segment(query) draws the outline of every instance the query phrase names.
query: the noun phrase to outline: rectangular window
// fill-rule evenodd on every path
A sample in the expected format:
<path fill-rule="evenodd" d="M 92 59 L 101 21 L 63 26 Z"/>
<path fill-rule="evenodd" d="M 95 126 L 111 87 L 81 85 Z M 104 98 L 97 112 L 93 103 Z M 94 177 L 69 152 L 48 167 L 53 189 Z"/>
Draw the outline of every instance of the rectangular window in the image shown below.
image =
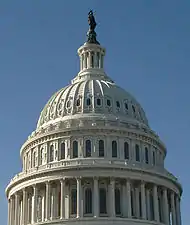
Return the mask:
<path fill-rule="evenodd" d="M 129 159 L 129 145 L 126 141 L 124 144 L 124 159 L 130 160 Z"/>
<path fill-rule="evenodd" d="M 77 212 L 77 190 L 76 189 L 72 189 L 71 194 L 71 214 L 76 214 Z"/>
<path fill-rule="evenodd" d="M 136 161 L 140 162 L 140 152 L 139 145 L 136 145 L 135 148 L 136 157 Z"/>
<path fill-rule="evenodd" d="M 106 214 L 107 212 L 106 196 L 106 192 L 105 188 L 100 188 L 99 193 L 99 205 L 100 213 L 102 214 Z"/>
<path fill-rule="evenodd" d="M 149 162 L 149 152 L 147 147 L 145 147 L 145 161 L 147 165 Z"/>
<path fill-rule="evenodd" d="M 157 164 L 156 163 L 155 156 L 155 152 L 153 150 L 153 165 Z"/>

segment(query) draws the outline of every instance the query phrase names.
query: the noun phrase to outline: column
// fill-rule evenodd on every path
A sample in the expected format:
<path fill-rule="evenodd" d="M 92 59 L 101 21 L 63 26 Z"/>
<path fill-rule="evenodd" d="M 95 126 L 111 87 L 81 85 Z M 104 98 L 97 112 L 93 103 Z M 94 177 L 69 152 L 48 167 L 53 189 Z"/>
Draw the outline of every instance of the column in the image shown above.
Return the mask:
<path fill-rule="evenodd" d="M 19 214 L 19 225 L 22 225 L 23 223 L 23 201 L 20 201 L 20 205 Z"/>
<path fill-rule="evenodd" d="M 169 223 L 169 210 L 168 197 L 167 190 L 168 189 L 164 188 L 163 193 L 163 207 L 164 217 L 164 221 L 166 225 L 169 225 L 170 221 Z"/>
<path fill-rule="evenodd" d="M 64 207 L 65 213 L 65 219 L 69 219 L 70 215 L 70 209 L 71 211 L 70 202 L 71 204 L 70 200 L 71 196 L 70 198 L 71 194 L 70 187 L 69 179 L 67 185 L 65 182 L 65 209 Z"/>
<path fill-rule="evenodd" d="M 174 197 L 174 193 L 172 190 L 171 195 L 171 205 L 172 219 L 172 225 L 176 225 L 176 215 L 175 202 Z"/>
<path fill-rule="evenodd" d="M 148 189 L 146 190 L 147 204 L 147 220 L 151 220 L 150 211 L 150 190 Z"/>
<path fill-rule="evenodd" d="M 81 178 L 77 178 L 77 218 L 80 218 L 82 216 L 81 213 L 81 199 L 82 201 L 81 196 L 82 191 L 81 182 Z"/>
<path fill-rule="evenodd" d="M 54 187 L 56 186 L 52 187 L 51 200 L 51 219 L 52 221 L 55 217 L 56 211 L 55 213 L 56 209 L 56 200 L 55 202 L 56 194 L 56 187 Z"/>
<path fill-rule="evenodd" d="M 92 52 L 90 50 L 89 55 L 89 68 L 92 68 Z"/>
<path fill-rule="evenodd" d="M 109 197 L 111 202 L 110 203 L 110 209 L 111 217 L 115 217 L 115 180 L 116 179 L 112 178 L 110 180 L 110 193 Z"/>
<path fill-rule="evenodd" d="M 14 222 L 15 220 L 15 225 L 19 225 L 19 217 L 18 219 L 19 211 L 19 196 L 17 192 L 15 195 L 15 217 Z"/>
<path fill-rule="evenodd" d="M 45 194 L 43 190 L 42 199 L 42 222 L 44 222 L 45 218 Z"/>
<path fill-rule="evenodd" d="M 22 213 L 23 217 L 22 218 L 22 224 L 25 225 L 27 224 L 27 218 L 26 220 L 27 216 L 27 193 L 26 189 L 23 189 L 23 208 Z"/>
<path fill-rule="evenodd" d="M 94 52 L 94 68 L 97 68 L 98 67 L 97 56 L 97 52 Z"/>
<path fill-rule="evenodd" d="M 85 51 L 84 56 L 84 66 L 83 64 L 84 68 L 82 69 L 86 69 L 87 67 L 87 53 Z"/>
<path fill-rule="evenodd" d="M 128 218 L 131 218 L 131 185 L 130 180 L 127 180 L 126 182 L 127 196 L 127 214 Z"/>
<path fill-rule="evenodd" d="M 99 68 L 102 68 L 102 55 L 100 51 L 99 54 Z"/>
<path fill-rule="evenodd" d="M 60 206 L 60 219 L 66 218 L 65 217 L 65 181 L 66 180 L 62 179 L 60 181 L 61 188 L 59 189 L 61 189 L 61 193 Z"/>
<path fill-rule="evenodd" d="M 153 190 L 153 195 L 154 209 L 154 219 L 156 222 L 160 222 L 159 219 L 159 214 L 158 199 L 158 192 L 157 185 L 154 185 Z"/>
<path fill-rule="evenodd" d="M 87 52 L 87 68 L 90 68 L 90 60 L 91 56 L 90 58 L 90 52 Z"/>
<path fill-rule="evenodd" d="M 93 206 L 94 212 L 94 217 L 99 217 L 99 193 L 98 178 L 96 177 L 94 177 L 94 188 L 93 186 L 94 194 L 94 200 L 93 198 L 94 202 L 93 200 L 94 204 L 94 208 Z"/>
<path fill-rule="evenodd" d="M 181 225 L 181 216 L 180 203 L 180 197 L 176 195 L 176 213 L 177 221 L 177 225 Z"/>
<path fill-rule="evenodd" d="M 13 207 L 14 202 L 12 196 L 10 198 L 10 214 L 9 225 L 12 225 L 14 220 L 14 216 L 13 218 L 14 212 L 14 205 Z"/>
<path fill-rule="evenodd" d="M 82 53 L 80 56 L 80 70 L 83 70 L 83 57 L 84 57 Z"/>
<path fill-rule="evenodd" d="M 11 201 L 12 200 L 8 199 L 8 225 L 11 225 L 11 221 L 10 217 L 11 213 Z"/>
<path fill-rule="evenodd" d="M 147 218 L 146 211 L 146 201 L 145 197 L 146 199 L 145 194 L 145 184 L 143 181 L 141 184 L 141 204 L 142 218 L 145 219 Z"/>
<path fill-rule="evenodd" d="M 50 183 L 48 182 L 46 182 L 46 197 L 45 195 L 46 200 L 45 198 L 46 204 L 45 203 L 46 206 L 45 215 L 45 219 L 46 221 L 50 219 Z"/>
<path fill-rule="evenodd" d="M 27 224 L 30 224 L 31 222 L 31 209 L 32 211 L 31 202 L 31 194 L 28 195 L 27 208 Z"/>
<path fill-rule="evenodd" d="M 33 197 L 32 212 L 32 223 L 38 222 L 37 221 L 37 187 L 35 184 L 33 187 Z"/>

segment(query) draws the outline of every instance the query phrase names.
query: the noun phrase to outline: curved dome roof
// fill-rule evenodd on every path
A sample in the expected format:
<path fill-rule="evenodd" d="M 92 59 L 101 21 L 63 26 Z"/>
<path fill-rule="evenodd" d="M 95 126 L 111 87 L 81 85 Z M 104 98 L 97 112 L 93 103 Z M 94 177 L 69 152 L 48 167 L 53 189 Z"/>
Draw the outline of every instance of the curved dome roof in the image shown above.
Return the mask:
<path fill-rule="evenodd" d="M 66 116 L 76 115 L 80 116 L 86 114 L 89 116 L 89 114 L 97 114 L 107 116 L 112 115 L 122 120 L 135 120 L 145 124 L 148 126 L 148 122 L 146 117 L 144 111 L 138 102 L 127 92 L 123 89 L 119 87 L 113 82 L 108 80 L 99 79 L 95 79 L 85 79 L 81 81 L 72 84 L 60 90 L 53 95 L 48 102 L 41 113 L 38 123 L 37 127 L 43 126 L 48 123 L 53 123 L 53 121 L 62 120 L 69 118 Z"/>
<path fill-rule="evenodd" d="M 52 123 L 69 119 L 72 117 L 78 118 L 83 117 L 95 117 L 117 119 L 124 121 L 139 122 L 147 126 L 149 125 L 143 109 L 137 101 L 127 92 L 115 84 L 104 72 L 103 65 L 105 53 L 105 49 L 100 46 L 102 45 L 87 42 L 77 50 L 80 58 L 80 71 L 76 77 L 72 80 L 71 84 L 55 93 L 50 99 L 42 111 L 38 123 L 37 128 L 45 126 Z"/>

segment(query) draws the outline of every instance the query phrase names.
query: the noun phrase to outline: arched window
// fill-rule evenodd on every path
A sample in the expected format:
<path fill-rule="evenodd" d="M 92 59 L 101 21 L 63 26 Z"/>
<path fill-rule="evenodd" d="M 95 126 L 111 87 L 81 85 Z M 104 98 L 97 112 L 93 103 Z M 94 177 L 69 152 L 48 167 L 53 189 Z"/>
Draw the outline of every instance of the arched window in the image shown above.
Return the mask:
<path fill-rule="evenodd" d="M 61 160 L 64 159 L 65 159 L 65 142 L 62 142 L 61 145 Z"/>
<path fill-rule="evenodd" d="M 100 214 L 106 214 L 107 213 L 107 209 L 106 196 L 107 198 L 106 193 L 106 189 L 104 188 L 100 188 L 99 191 L 99 204 Z"/>
<path fill-rule="evenodd" d="M 33 167 L 37 166 L 36 165 L 36 152 L 34 150 L 33 155 Z"/>
<path fill-rule="evenodd" d="M 76 102 L 76 105 L 79 106 L 80 106 L 80 98 L 78 98 Z"/>
<path fill-rule="evenodd" d="M 100 106 L 101 104 L 101 99 L 99 97 L 97 100 L 97 105 Z"/>
<path fill-rule="evenodd" d="M 92 192 L 91 188 L 87 188 L 85 191 L 85 213 L 87 214 L 91 214 L 92 212 Z"/>
<path fill-rule="evenodd" d="M 149 152 L 147 147 L 145 147 L 145 161 L 147 165 L 149 162 Z"/>
<path fill-rule="evenodd" d="M 104 141 L 103 140 L 99 140 L 99 157 L 104 157 Z"/>
<path fill-rule="evenodd" d="M 121 213 L 121 197 L 120 190 L 121 189 L 117 188 L 115 190 L 115 211 L 116 215 L 120 215 Z"/>
<path fill-rule="evenodd" d="M 87 106 L 90 106 L 91 104 L 91 99 L 89 98 L 87 98 L 86 102 Z"/>
<path fill-rule="evenodd" d="M 116 105 L 119 109 L 120 107 L 120 102 L 118 101 L 116 101 Z"/>
<path fill-rule="evenodd" d="M 72 189 L 71 192 L 71 214 L 76 214 L 77 212 L 77 190 L 76 189 Z"/>
<path fill-rule="evenodd" d="M 136 106 L 132 105 L 133 113 L 135 113 L 136 112 L 135 107 Z"/>
<path fill-rule="evenodd" d="M 124 145 L 124 159 L 127 159 L 128 161 L 129 157 L 129 146 L 128 142 L 125 142 Z"/>
<path fill-rule="evenodd" d="M 77 158 L 78 156 L 78 142 L 77 141 L 73 141 L 73 158 Z"/>
<path fill-rule="evenodd" d="M 136 144 L 135 147 L 135 149 L 136 161 L 138 161 L 139 163 L 140 159 L 140 152 L 139 145 Z"/>
<path fill-rule="evenodd" d="M 112 141 L 112 157 L 117 157 L 117 142 L 116 141 Z"/>
<path fill-rule="evenodd" d="M 86 140 L 85 146 L 86 144 L 85 148 L 86 152 L 86 157 L 91 157 L 91 141 L 90 140 Z"/>
<path fill-rule="evenodd" d="M 128 105 L 126 101 L 124 104 L 125 105 L 125 109 L 128 110 Z"/>
<path fill-rule="evenodd" d="M 42 165 L 43 161 L 43 153 L 44 149 L 42 147 L 40 150 L 39 161 L 39 165 Z"/>
<path fill-rule="evenodd" d="M 67 108 L 70 108 L 71 106 L 71 100 L 68 100 L 67 103 Z"/>
<path fill-rule="evenodd" d="M 109 106 L 111 106 L 111 102 L 108 98 L 107 101 L 107 106 L 111 107 Z"/>
<path fill-rule="evenodd" d="M 50 162 L 54 161 L 54 146 L 52 144 L 50 147 Z"/>

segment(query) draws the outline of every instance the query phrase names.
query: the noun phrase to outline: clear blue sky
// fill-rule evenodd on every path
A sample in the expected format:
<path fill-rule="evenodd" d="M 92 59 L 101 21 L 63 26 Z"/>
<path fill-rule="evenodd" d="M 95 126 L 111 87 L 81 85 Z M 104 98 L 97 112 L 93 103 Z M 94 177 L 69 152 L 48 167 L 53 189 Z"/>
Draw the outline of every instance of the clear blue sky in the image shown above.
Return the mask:
<path fill-rule="evenodd" d="M 29 134 L 34 130 L 41 110 L 49 98 L 55 91 L 68 84 L 77 73 L 79 68 L 79 63 L 77 55 L 77 49 L 85 40 L 88 27 L 87 16 L 89 9 L 94 9 L 96 13 L 98 40 L 107 50 L 105 65 L 108 74 L 118 84 L 133 94 L 144 107 L 151 126 L 160 136 L 167 146 L 168 152 L 166 163 L 167 168 L 179 177 L 184 189 L 182 204 L 182 213 L 183 225 L 189 225 L 190 221 L 188 213 L 190 206 L 190 183 L 188 171 L 190 154 L 189 144 L 190 136 L 189 130 L 190 120 L 190 103 L 189 99 L 190 93 L 190 74 L 190 1 L 164 0 L 133 0 L 129 1 L 125 0 L 112 1 L 108 0 L 84 0 L 80 1 L 76 0 L 0 0 L 0 93 L 1 99 L 0 122 L 1 130 L 0 134 L 1 152 L 0 175 L 0 206 L 1 224 L 5 225 L 7 220 L 7 205 L 4 190 L 11 177 L 21 170 L 21 162 L 19 156 L 19 150 Z"/>

